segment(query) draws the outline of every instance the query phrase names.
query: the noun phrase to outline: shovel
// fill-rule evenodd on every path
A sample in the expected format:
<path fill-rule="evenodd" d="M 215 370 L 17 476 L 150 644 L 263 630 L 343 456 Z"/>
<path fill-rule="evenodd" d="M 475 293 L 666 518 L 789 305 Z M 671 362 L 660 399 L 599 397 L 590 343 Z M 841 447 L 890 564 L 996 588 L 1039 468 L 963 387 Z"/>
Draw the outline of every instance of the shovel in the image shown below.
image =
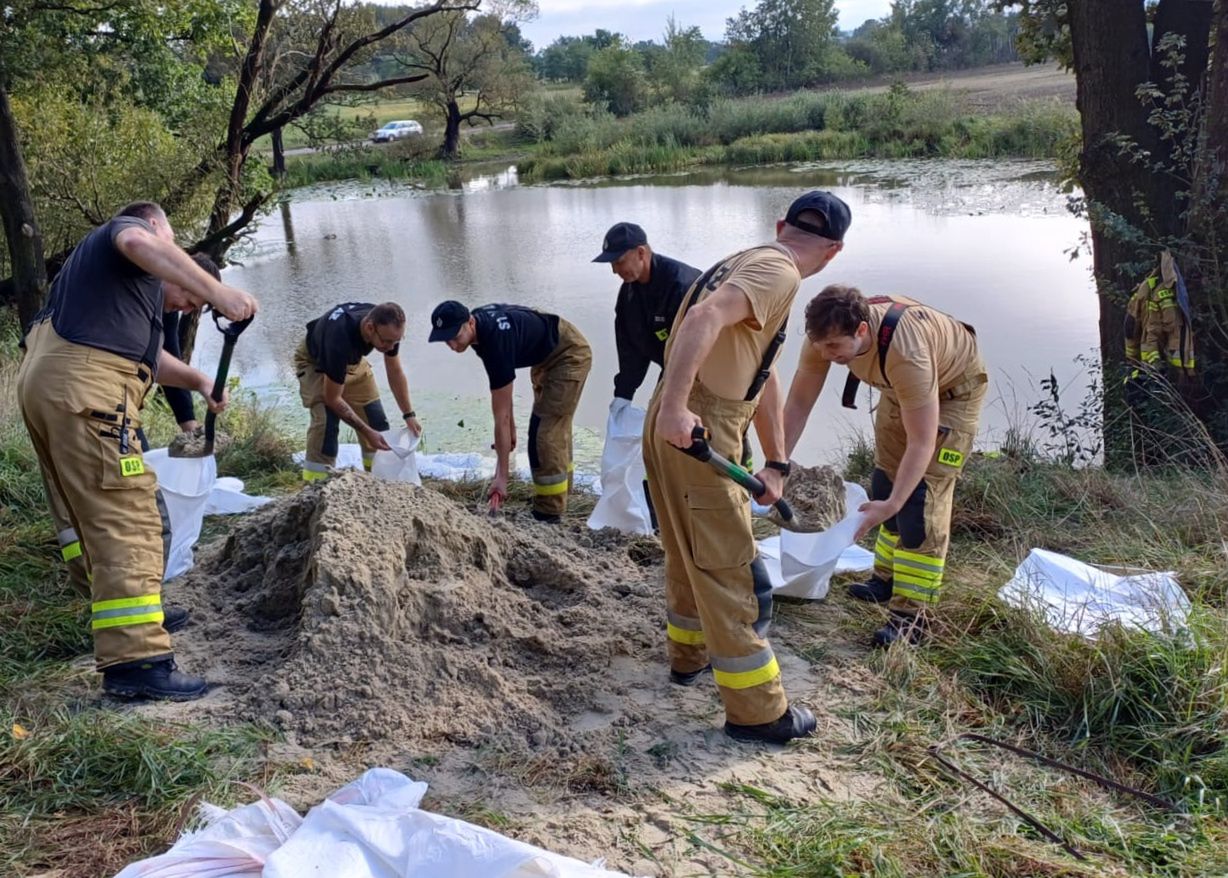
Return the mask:
<path fill-rule="evenodd" d="M 220 402 L 223 395 L 234 348 L 239 335 L 251 324 L 252 316 L 242 321 L 222 323 L 223 315 L 215 308 L 211 312 L 215 324 L 224 337 L 223 346 L 213 387 L 211 393 L 211 398 L 216 402 Z M 207 457 L 213 454 L 215 434 L 216 413 L 211 410 L 206 416 L 204 431 L 205 442 L 200 457 Z"/>
<path fill-rule="evenodd" d="M 713 469 L 731 479 L 746 490 L 755 498 L 762 496 L 766 489 L 762 481 L 739 466 L 712 450 L 707 440 L 709 434 L 705 428 L 698 426 L 693 429 L 691 447 L 680 450 L 696 459 L 709 464 Z M 790 505 L 782 498 L 775 502 L 771 519 L 785 529 L 804 531 L 803 527 L 796 521 Z"/>

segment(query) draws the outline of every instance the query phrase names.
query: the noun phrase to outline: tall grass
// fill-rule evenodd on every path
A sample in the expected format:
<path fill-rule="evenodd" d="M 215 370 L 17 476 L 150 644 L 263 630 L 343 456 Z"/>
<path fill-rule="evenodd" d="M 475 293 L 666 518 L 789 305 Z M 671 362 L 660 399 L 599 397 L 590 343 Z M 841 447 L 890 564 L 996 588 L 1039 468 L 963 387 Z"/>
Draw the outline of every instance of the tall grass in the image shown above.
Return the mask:
<path fill-rule="evenodd" d="M 969 112 L 953 93 L 941 91 L 913 92 L 899 88 L 883 94 L 818 93 L 806 92 L 775 100 L 754 99 L 720 100 L 704 109 L 675 105 L 655 107 L 624 120 L 571 103 L 569 113 L 562 113 L 563 101 L 555 101 L 549 121 L 540 120 L 525 133 L 538 132 L 539 152 L 519 166 L 522 178 L 542 180 L 674 170 L 697 164 L 752 164 L 846 158 L 948 157 L 959 158 L 1052 157 L 1077 131 L 1077 115 L 1072 109 L 1056 103 L 1031 102 L 998 114 L 983 115 Z"/>

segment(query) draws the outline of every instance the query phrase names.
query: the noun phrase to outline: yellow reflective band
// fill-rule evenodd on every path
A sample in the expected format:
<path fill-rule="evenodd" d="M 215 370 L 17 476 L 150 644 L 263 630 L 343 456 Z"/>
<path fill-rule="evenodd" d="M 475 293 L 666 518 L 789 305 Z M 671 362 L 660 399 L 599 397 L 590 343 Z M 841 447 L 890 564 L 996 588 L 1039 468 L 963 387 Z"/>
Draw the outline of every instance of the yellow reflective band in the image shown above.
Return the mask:
<path fill-rule="evenodd" d="M 568 482 L 565 480 L 556 484 L 534 484 L 534 494 L 537 496 L 550 496 L 568 493 Z"/>
<path fill-rule="evenodd" d="M 943 448 L 940 449 L 937 457 L 937 461 L 942 464 L 956 468 L 960 468 L 964 460 L 964 454 L 954 449 Z"/>
<path fill-rule="evenodd" d="M 779 677 L 780 671 L 777 660 L 773 657 L 767 664 L 757 669 L 741 672 L 730 672 L 713 669 L 714 681 L 720 686 L 733 689 L 746 689 L 765 684 Z"/>
<path fill-rule="evenodd" d="M 568 464 L 568 472 L 569 474 L 574 472 L 576 467 L 574 462 L 572 462 Z"/>
<path fill-rule="evenodd" d="M 1161 288 L 1155 291 L 1158 299 L 1163 300 L 1172 299 L 1174 292 L 1171 288 Z"/>
<path fill-rule="evenodd" d="M 939 599 L 939 592 L 937 588 L 931 589 L 913 586 L 902 582 L 897 574 L 893 587 L 893 594 L 928 604 L 937 603 Z"/>
<path fill-rule="evenodd" d="M 302 477 L 304 481 L 309 482 L 325 479 L 328 477 L 328 472 L 316 471 L 304 469 L 302 472 Z"/>
<path fill-rule="evenodd" d="M 98 630 L 131 625 L 151 623 L 161 623 L 165 620 L 162 610 L 156 612 L 109 618 L 93 621 L 91 625 L 92 630 Z"/>
<path fill-rule="evenodd" d="M 702 630 L 689 630 L 678 627 L 671 623 L 667 623 L 667 635 L 669 639 L 677 643 L 690 646 L 703 646 L 705 643 L 705 638 Z"/>
<path fill-rule="evenodd" d="M 941 557 L 928 556 L 897 548 L 895 554 L 895 560 L 905 562 L 916 568 L 933 571 L 941 574 L 945 566 L 945 559 Z"/>
<path fill-rule="evenodd" d="M 145 469 L 143 459 L 139 456 L 132 456 L 120 458 L 120 468 L 121 476 L 125 477 L 129 477 L 141 475 L 145 473 Z"/>
<path fill-rule="evenodd" d="M 159 605 L 162 601 L 159 593 L 134 597 L 114 599 L 94 603 L 90 606 L 93 613 L 102 612 L 107 610 Z"/>
<path fill-rule="evenodd" d="M 902 568 L 897 564 L 893 569 L 893 583 L 897 585 L 904 584 L 928 592 L 941 587 L 942 574 L 928 574 Z"/>
<path fill-rule="evenodd" d="M 1142 351 L 1140 359 L 1145 363 L 1158 363 L 1160 358 L 1158 351 Z"/>
<path fill-rule="evenodd" d="M 878 540 L 888 544 L 893 547 L 898 543 L 899 535 L 891 532 L 880 526 L 878 534 Z"/>
<path fill-rule="evenodd" d="M 62 547 L 61 552 L 62 558 L 65 562 L 69 562 L 79 557 L 83 554 L 80 542 L 75 541 Z"/>

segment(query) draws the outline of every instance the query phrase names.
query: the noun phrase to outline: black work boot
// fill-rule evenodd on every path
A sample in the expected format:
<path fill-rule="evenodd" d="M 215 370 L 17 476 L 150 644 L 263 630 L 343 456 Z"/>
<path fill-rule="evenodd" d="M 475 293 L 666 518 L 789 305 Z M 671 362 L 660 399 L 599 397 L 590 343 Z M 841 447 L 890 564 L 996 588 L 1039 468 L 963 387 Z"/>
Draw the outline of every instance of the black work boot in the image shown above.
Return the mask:
<path fill-rule="evenodd" d="M 107 694 L 127 698 L 146 698 L 155 700 L 184 701 L 194 700 L 204 695 L 207 689 L 207 684 L 204 678 L 178 672 L 173 656 L 129 662 L 103 669 L 103 689 Z"/>
<path fill-rule="evenodd" d="M 694 671 L 686 672 L 678 671 L 671 668 L 669 675 L 672 683 L 682 686 L 691 686 L 695 684 L 701 676 L 711 670 L 711 665 L 709 664 L 701 668 Z"/>
<path fill-rule="evenodd" d="M 534 509 L 530 511 L 533 519 L 539 522 L 551 524 L 561 524 L 561 515 L 540 512 Z"/>
<path fill-rule="evenodd" d="M 783 744 L 793 739 L 805 737 L 813 733 L 817 726 L 817 721 L 813 713 L 807 708 L 791 704 L 784 714 L 774 722 L 756 725 L 740 725 L 726 722 L 725 731 L 729 736 L 741 742 L 757 742 Z"/>
<path fill-rule="evenodd" d="M 168 633 L 174 633 L 181 630 L 186 627 L 191 617 L 191 613 L 188 609 L 176 606 L 164 605 L 164 618 L 162 623 L 164 630 Z"/>
<path fill-rule="evenodd" d="M 872 639 L 873 647 L 886 648 L 897 641 L 903 639 L 915 646 L 920 644 L 927 634 L 927 625 L 924 616 L 917 614 L 905 613 L 893 610 L 884 626 L 874 632 Z"/>
<path fill-rule="evenodd" d="M 887 603 L 893 595 L 893 581 L 885 580 L 876 575 L 872 575 L 868 581 L 859 583 L 853 583 L 848 586 L 848 594 L 858 600 L 876 603 Z"/>

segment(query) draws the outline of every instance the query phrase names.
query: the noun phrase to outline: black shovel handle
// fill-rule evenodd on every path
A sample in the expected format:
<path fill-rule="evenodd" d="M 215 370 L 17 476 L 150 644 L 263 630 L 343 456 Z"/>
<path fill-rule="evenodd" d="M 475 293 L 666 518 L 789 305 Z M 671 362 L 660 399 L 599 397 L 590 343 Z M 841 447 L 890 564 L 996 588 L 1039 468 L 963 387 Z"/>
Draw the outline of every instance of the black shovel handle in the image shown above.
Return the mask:
<path fill-rule="evenodd" d="M 681 449 L 684 453 L 708 464 L 747 490 L 753 496 L 757 498 L 765 493 L 766 487 L 762 481 L 739 466 L 713 451 L 708 442 L 709 434 L 705 428 L 698 426 L 692 430 L 692 443 L 689 448 Z M 783 521 L 793 521 L 793 512 L 788 503 L 782 498 L 773 504 Z"/>
<path fill-rule="evenodd" d="M 223 316 L 215 308 L 211 313 L 217 327 L 224 337 L 223 346 L 215 379 L 210 396 L 216 402 L 221 402 L 223 395 L 235 345 L 239 336 L 250 324 L 253 318 L 222 324 Z M 216 421 L 216 413 L 210 409 L 205 418 L 205 445 L 203 454 L 207 456 L 213 452 Z"/>

